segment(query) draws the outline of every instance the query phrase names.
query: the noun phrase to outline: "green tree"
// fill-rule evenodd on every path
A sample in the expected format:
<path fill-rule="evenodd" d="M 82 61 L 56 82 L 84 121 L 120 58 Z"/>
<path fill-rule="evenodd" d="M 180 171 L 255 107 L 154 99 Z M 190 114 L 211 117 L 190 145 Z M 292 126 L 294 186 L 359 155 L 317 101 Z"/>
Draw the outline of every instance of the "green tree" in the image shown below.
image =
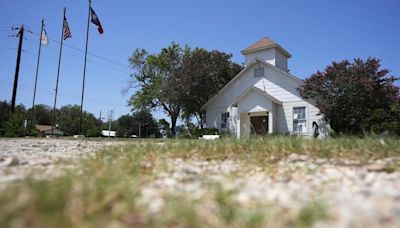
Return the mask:
<path fill-rule="evenodd" d="M 8 137 L 20 137 L 24 136 L 26 132 L 24 131 L 26 130 L 24 125 L 25 119 L 26 118 L 25 113 L 19 112 L 15 112 L 15 113 L 11 115 L 7 122 L 5 124 L 5 136 Z"/>
<path fill-rule="evenodd" d="M 186 46 L 183 50 L 177 43 L 173 43 L 166 48 L 164 48 L 157 54 L 148 54 L 145 49 L 136 49 L 133 54 L 129 59 L 131 65 L 136 71 L 131 75 L 135 83 L 134 87 L 138 88 L 129 101 L 134 110 L 138 110 L 152 108 L 161 108 L 168 114 L 171 119 L 171 131 L 173 136 L 175 136 L 175 128 L 177 120 L 181 113 L 182 107 L 180 100 L 181 83 L 182 71 L 182 67 L 184 56 L 189 50 Z"/>
<path fill-rule="evenodd" d="M 51 125 L 52 121 L 52 108 L 49 106 L 42 104 L 37 104 L 39 105 L 35 105 L 33 116 L 33 122 L 34 124 L 45 125 Z M 31 107 L 28 111 L 28 112 L 30 116 L 32 112 L 32 108 Z"/>
<path fill-rule="evenodd" d="M 136 130 L 133 118 L 133 116 L 128 114 L 127 115 L 123 115 L 117 119 L 117 125 L 116 130 L 118 135 L 121 136 L 127 136 L 135 134 L 135 130 Z"/>
<path fill-rule="evenodd" d="M 0 102 L 0 136 L 3 136 L 5 132 L 5 126 L 7 121 L 9 120 L 11 111 L 11 105 L 6 101 L 2 102 Z"/>
<path fill-rule="evenodd" d="M 141 137 L 154 137 L 158 138 L 161 136 L 159 131 L 159 127 L 157 122 L 153 117 L 151 113 L 147 110 L 140 110 L 140 111 L 133 113 L 133 122 L 137 128 L 140 123 L 140 133 Z M 139 128 L 138 127 L 135 135 L 139 135 Z"/>
<path fill-rule="evenodd" d="M 320 110 L 335 131 L 341 133 L 361 134 L 364 131 L 375 131 L 380 132 L 388 130 L 399 132 L 398 125 L 400 117 L 399 101 L 400 103 L 399 88 L 393 84 L 398 78 L 391 76 L 387 76 L 389 69 L 380 69 L 380 60 L 373 58 L 368 58 L 367 60 L 355 59 L 353 63 L 346 60 L 336 63 L 335 61 L 322 72 L 315 73 L 305 80 L 304 84 L 299 87 L 299 91 L 302 97 L 306 99 L 313 99 Z M 384 127 L 378 127 L 379 125 Z"/>
<path fill-rule="evenodd" d="M 25 132 L 29 129 L 25 129 L 25 123 L 27 112 L 24 105 L 20 104 L 16 106 L 14 113 L 15 114 L 11 114 L 11 104 L 6 101 L 0 103 L 0 136 L 15 137 L 25 136 Z"/>
<path fill-rule="evenodd" d="M 160 137 L 159 129 L 157 122 L 153 117 L 150 111 L 146 110 L 141 110 L 139 111 L 132 114 L 134 115 L 124 115 L 119 118 L 118 117 L 117 130 L 118 135 L 123 136 L 135 135 L 143 137 L 150 137 L 148 136 Z M 140 134 L 138 133 L 140 129 Z"/>
<path fill-rule="evenodd" d="M 231 60 L 232 55 L 217 51 L 217 50 L 210 51 L 200 48 L 196 48 L 184 56 L 182 75 L 182 88 L 181 101 L 184 112 L 184 116 L 188 119 L 194 116 L 202 129 L 204 124 L 204 117 L 205 111 L 200 109 L 208 100 L 218 93 L 220 89 L 224 86 L 236 75 L 242 70 L 242 67 Z"/>
<path fill-rule="evenodd" d="M 79 130 L 80 106 L 76 105 L 68 105 L 60 108 L 57 112 L 56 124 L 60 130 L 64 131 L 65 135 L 72 135 L 79 134 Z M 83 112 L 82 125 L 82 134 L 91 137 L 95 136 L 99 136 L 101 131 L 101 126 L 99 122 L 93 114 L 87 112 Z"/>

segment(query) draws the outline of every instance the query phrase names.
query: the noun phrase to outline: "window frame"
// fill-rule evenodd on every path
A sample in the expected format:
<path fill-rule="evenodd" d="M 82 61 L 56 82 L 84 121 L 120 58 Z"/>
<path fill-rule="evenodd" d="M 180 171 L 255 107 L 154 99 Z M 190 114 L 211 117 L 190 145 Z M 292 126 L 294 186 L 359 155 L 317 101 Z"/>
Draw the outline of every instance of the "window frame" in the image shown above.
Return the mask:
<path fill-rule="evenodd" d="M 292 114 L 293 122 L 292 120 L 293 125 L 292 130 L 293 130 L 293 134 L 300 135 L 307 135 L 308 131 L 307 124 L 308 121 L 307 108 L 306 106 L 294 106 L 292 109 Z M 299 130 L 299 126 L 303 126 L 304 125 L 300 123 L 304 123 L 305 128 L 304 132 L 303 129 Z M 299 119 L 299 117 L 295 118 L 295 114 L 299 114 L 301 115 Z M 304 111 L 304 112 L 302 111 L 303 109 Z M 299 111 L 296 110 L 301 110 Z"/>
<path fill-rule="evenodd" d="M 222 112 L 220 116 L 221 118 L 220 130 L 221 129 L 228 129 L 229 125 L 229 123 L 230 113 L 228 112 Z"/>
<path fill-rule="evenodd" d="M 253 74 L 254 78 L 257 78 L 265 76 L 265 67 L 256 67 L 255 69 L 254 67 Z"/>

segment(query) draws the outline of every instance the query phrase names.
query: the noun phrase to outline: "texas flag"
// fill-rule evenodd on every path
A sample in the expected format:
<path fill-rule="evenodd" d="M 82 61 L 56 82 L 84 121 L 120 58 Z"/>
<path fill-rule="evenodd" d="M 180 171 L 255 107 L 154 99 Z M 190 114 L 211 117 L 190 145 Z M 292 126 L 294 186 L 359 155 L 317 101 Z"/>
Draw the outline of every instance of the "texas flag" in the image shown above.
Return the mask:
<path fill-rule="evenodd" d="M 100 34 L 103 34 L 103 29 L 101 24 L 96 14 L 92 8 L 90 6 L 91 18 L 91 22 L 95 25 L 96 25 Z"/>

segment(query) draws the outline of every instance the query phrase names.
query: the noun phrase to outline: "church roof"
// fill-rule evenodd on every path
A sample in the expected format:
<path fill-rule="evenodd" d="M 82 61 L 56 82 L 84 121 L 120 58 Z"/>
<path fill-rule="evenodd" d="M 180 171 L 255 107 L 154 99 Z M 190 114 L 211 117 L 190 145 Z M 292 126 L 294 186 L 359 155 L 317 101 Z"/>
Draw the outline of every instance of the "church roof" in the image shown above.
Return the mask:
<path fill-rule="evenodd" d="M 280 52 L 288 58 L 292 57 L 291 56 L 291 54 L 284 49 L 277 43 L 271 39 L 267 37 L 266 37 L 262 39 L 253 44 L 241 51 L 242 54 L 245 54 L 257 51 L 273 48 L 277 48 Z"/>

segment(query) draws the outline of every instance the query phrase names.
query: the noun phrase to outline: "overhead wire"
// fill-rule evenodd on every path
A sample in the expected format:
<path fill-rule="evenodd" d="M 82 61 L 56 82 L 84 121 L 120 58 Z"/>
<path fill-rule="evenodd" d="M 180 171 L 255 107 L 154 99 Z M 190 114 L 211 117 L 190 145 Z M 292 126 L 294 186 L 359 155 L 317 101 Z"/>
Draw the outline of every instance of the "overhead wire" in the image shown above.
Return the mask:
<path fill-rule="evenodd" d="M 112 66 L 92 60 L 88 60 L 88 61 L 106 68 L 125 74 L 130 75 L 131 73 L 122 69 L 121 67 L 125 68 L 129 68 L 129 66 L 99 55 L 94 53 L 88 52 L 88 55 L 96 58 L 103 61 L 114 64 L 116 67 Z M 91 103 L 95 103 L 99 104 L 120 106 L 122 107 L 126 107 L 126 105 L 110 102 L 106 102 L 89 97 L 85 98 Z M 124 80 L 100 73 L 89 70 L 90 73 L 104 78 L 121 82 L 126 83 L 130 81 Z M 69 94 L 63 93 L 59 96 L 68 99 L 72 99 L 78 101 L 80 100 L 80 97 Z M 0 46 L 0 50 L 5 50 L 12 43 L 17 39 L 16 35 L 12 40 L 8 42 L 4 45 Z M 13 27 L 0 27 L 0 31 L 4 31 L 11 32 L 17 30 L 14 25 Z M 63 43 L 65 46 L 73 50 L 78 51 L 84 53 L 84 50 L 68 44 Z M 62 53 L 80 59 L 84 58 L 68 52 L 64 52 Z M 54 94 L 54 91 L 47 89 L 42 88 L 38 88 L 41 92 L 45 91 L 48 93 Z M 32 55 L 38 55 L 30 50 L 23 49 L 22 52 Z M 62 63 L 64 64 L 77 69 L 82 69 L 82 68 L 73 64 L 67 63 Z M 41 36 L 37 33 L 32 31 L 27 27 L 26 31 L 37 36 Z M 51 58 L 47 56 L 41 56 L 45 59 L 53 61 L 58 61 L 57 59 Z M 37 43 L 30 39 L 26 35 L 24 39 L 32 43 Z M 26 88 L 33 89 L 33 87 L 28 85 L 21 84 L 21 86 Z M 11 85 L 2 83 L 0 81 L 0 85 L 4 86 L 11 87 Z M 59 44 L 60 42 L 53 39 L 48 39 L 51 41 Z M 46 47 L 54 51 L 58 51 L 56 48 L 50 47 Z M 10 48 L 15 50 L 17 48 Z M 116 68 L 117 65 L 120 69 Z"/>
<path fill-rule="evenodd" d="M 18 37 L 14 37 L 14 39 L 13 39 L 5 44 L 6 45 L 0 46 L 0 50 L 5 49 L 7 47 L 9 47 L 7 46 L 14 42 L 17 38 Z"/>
<path fill-rule="evenodd" d="M 127 106 L 119 103 L 109 102 L 105 102 L 94 98 L 88 97 L 87 96 L 87 100 L 91 103 L 101 104 L 105 105 L 114 106 L 126 107 Z M 70 99 L 77 101 L 80 101 L 80 97 L 78 96 L 61 92 L 58 96 L 63 98 Z M 37 88 L 37 90 L 43 93 L 45 92 L 47 94 L 54 95 L 55 92 L 49 89 L 41 88 Z M 33 86 L 31 86 L 24 84 L 20 84 L 19 86 L 23 88 L 29 89 L 33 89 Z M 7 87 L 12 88 L 12 85 L 7 83 L 1 82 L 0 80 L 0 86 L 4 86 Z"/>
<path fill-rule="evenodd" d="M 86 53 L 89 55 L 103 60 L 125 68 L 129 68 L 129 66 L 116 61 L 94 53 L 90 52 Z M 70 48 L 83 53 L 85 52 L 84 50 L 76 47 L 72 45 L 65 43 L 63 43 L 63 45 Z M 56 40 L 49 38 L 50 41 L 54 42 L 59 44 L 60 42 Z M 30 31 L 30 33 L 36 35 L 36 36 L 40 36 L 41 35 L 35 32 Z"/>
<path fill-rule="evenodd" d="M 87 70 L 87 72 L 91 73 L 91 74 L 99 76 L 103 78 L 120 82 L 124 83 L 124 84 L 128 82 L 128 80 L 125 80 L 108 75 L 90 70 Z M 67 62 L 63 62 L 63 66 L 64 65 L 77 69 L 82 69 L 81 67 Z M 46 56 L 42 56 L 44 55 L 42 53 L 41 58 L 55 62 L 59 61 L 57 59 Z M 37 54 L 29 50 L 23 49 L 22 51 L 25 53 L 35 56 Z"/>
<path fill-rule="evenodd" d="M 88 62 L 92 62 L 93 63 L 101 66 L 114 71 L 126 74 L 126 75 L 130 75 L 131 73 L 127 71 L 124 71 L 108 65 L 94 61 L 89 59 Z M 83 60 L 83 56 L 78 56 L 69 52 L 63 51 L 63 54 L 65 54 L 73 57 L 79 59 Z M 57 51 L 59 50 L 53 47 L 45 47 L 48 48 L 53 51 Z M 36 43 L 36 42 L 30 39 L 25 39 L 29 42 L 32 43 Z"/>

